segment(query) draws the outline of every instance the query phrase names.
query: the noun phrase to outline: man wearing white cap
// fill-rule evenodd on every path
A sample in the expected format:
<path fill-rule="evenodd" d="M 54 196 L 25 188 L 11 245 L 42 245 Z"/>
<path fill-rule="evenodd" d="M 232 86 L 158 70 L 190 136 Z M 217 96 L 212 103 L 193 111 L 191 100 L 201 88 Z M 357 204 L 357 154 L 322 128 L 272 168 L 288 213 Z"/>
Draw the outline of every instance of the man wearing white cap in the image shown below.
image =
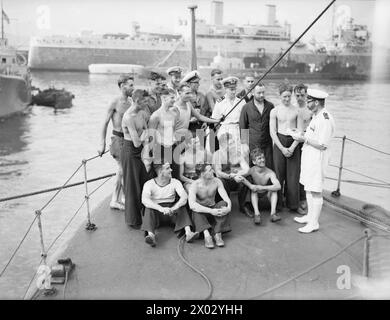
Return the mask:
<path fill-rule="evenodd" d="M 302 149 L 300 181 L 304 186 L 306 194 L 308 209 L 307 215 L 293 219 L 299 223 L 307 223 L 304 227 L 300 228 L 298 232 L 309 233 L 318 230 L 320 226 L 318 222 L 323 203 L 322 191 L 325 174 L 325 170 L 328 164 L 330 153 L 329 149 L 330 143 L 335 131 L 335 124 L 333 118 L 329 112 L 325 107 L 325 98 L 329 97 L 326 92 L 314 89 L 307 89 L 307 108 L 313 113 L 313 117 L 307 129 L 305 134 L 299 133 L 293 135 L 294 140 L 300 142 L 304 142 Z"/>
<path fill-rule="evenodd" d="M 240 99 L 236 97 L 236 93 L 237 85 L 239 80 L 237 77 L 229 76 L 221 81 L 225 89 L 225 99 L 215 104 L 214 109 L 212 113 L 212 118 L 217 119 L 224 118 L 222 122 L 220 127 L 217 132 L 218 141 L 223 133 L 229 132 L 233 138 L 236 143 L 240 143 L 240 131 L 239 122 L 242 108 L 245 104 L 244 100 L 237 105 Z"/>
<path fill-rule="evenodd" d="M 175 66 L 168 68 L 166 72 L 170 78 L 170 79 L 167 84 L 167 87 L 173 89 L 177 94 L 178 96 L 178 92 L 177 90 L 180 84 L 181 79 L 182 69 L 180 66 Z"/>

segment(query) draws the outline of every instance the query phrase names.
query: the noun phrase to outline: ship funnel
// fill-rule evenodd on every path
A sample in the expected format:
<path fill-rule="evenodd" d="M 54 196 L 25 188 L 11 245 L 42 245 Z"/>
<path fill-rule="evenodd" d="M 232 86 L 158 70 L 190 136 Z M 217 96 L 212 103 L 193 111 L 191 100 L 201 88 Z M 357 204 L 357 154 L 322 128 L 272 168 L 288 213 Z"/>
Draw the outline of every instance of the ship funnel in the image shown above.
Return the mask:
<path fill-rule="evenodd" d="M 213 0 L 211 3 L 211 24 L 214 25 L 223 25 L 223 1 L 221 1 Z"/>
<path fill-rule="evenodd" d="M 268 6 L 268 12 L 267 25 L 274 26 L 272 25 L 276 25 L 276 6 L 274 5 L 269 5 L 268 3 L 267 8 Z"/>

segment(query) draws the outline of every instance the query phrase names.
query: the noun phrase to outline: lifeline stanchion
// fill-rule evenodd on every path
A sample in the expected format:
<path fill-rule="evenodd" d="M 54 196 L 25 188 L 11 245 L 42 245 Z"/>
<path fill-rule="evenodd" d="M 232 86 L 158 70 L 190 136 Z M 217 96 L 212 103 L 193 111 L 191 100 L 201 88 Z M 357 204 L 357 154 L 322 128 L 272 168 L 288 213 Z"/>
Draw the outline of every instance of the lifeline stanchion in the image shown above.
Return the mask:
<path fill-rule="evenodd" d="M 88 220 L 85 229 L 89 231 L 95 231 L 97 228 L 95 224 L 91 223 L 90 216 L 89 196 L 88 189 L 87 168 L 86 170 L 86 168 L 87 160 L 83 159 L 85 160 L 82 160 L 82 164 L 84 169 L 84 177 L 85 193 L 86 191 L 85 196 L 87 212 L 87 218 Z"/>
<path fill-rule="evenodd" d="M 369 229 L 365 229 L 364 232 L 366 236 L 364 244 L 364 248 L 363 265 L 363 269 L 362 274 L 364 277 L 368 277 L 369 269 L 369 241 L 371 238 L 371 232 Z"/>
<path fill-rule="evenodd" d="M 340 159 L 339 170 L 338 176 L 337 189 L 330 194 L 335 197 L 339 197 L 341 195 L 340 190 L 341 178 L 343 166 L 343 162 L 345 145 L 346 136 L 344 135 L 342 138 L 342 146 Z"/>
<path fill-rule="evenodd" d="M 46 264 L 46 258 L 47 256 L 44 245 L 43 232 L 42 228 L 41 217 L 42 211 L 40 210 L 36 210 L 35 213 L 37 218 L 37 222 L 40 236 L 41 250 L 41 256 L 43 260 L 43 263 Z"/>

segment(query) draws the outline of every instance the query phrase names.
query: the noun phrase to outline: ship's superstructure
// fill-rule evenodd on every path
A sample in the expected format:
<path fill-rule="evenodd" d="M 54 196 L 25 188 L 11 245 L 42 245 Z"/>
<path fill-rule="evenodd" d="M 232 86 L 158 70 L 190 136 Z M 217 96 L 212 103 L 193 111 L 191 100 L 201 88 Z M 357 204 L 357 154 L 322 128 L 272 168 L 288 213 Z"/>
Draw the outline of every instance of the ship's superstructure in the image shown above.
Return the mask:
<path fill-rule="evenodd" d="M 179 64 L 186 67 L 189 63 L 191 54 L 190 37 L 190 22 L 186 19 L 178 19 L 174 33 L 170 34 L 162 33 L 150 33 L 142 32 L 140 26 L 137 22 L 133 22 L 129 34 L 125 33 L 96 35 L 91 32 L 83 32 L 78 36 L 51 36 L 31 38 L 29 56 L 29 66 L 33 69 L 87 71 L 90 64 L 132 64 L 148 66 L 165 66 L 171 64 Z M 214 57 L 220 54 L 227 58 L 233 58 L 244 59 L 250 57 L 264 57 L 265 65 L 269 65 L 292 43 L 291 34 L 291 27 L 286 21 L 282 26 L 276 19 L 276 6 L 267 4 L 268 12 L 266 24 L 247 24 L 241 25 L 225 24 L 223 20 L 223 1 L 213 0 L 211 4 L 211 24 L 201 19 L 196 20 L 196 44 L 197 56 L 199 65 L 210 65 Z M 337 29 L 329 43 L 314 41 L 308 44 L 302 43 L 291 50 L 290 58 L 298 62 L 312 63 L 318 65 L 324 62 L 328 56 L 337 54 L 345 65 L 349 64 L 358 65 L 361 70 L 369 70 L 371 63 L 371 52 L 368 29 L 364 26 L 354 25 L 351 20 L 349 24 L 345 24 Z"/>

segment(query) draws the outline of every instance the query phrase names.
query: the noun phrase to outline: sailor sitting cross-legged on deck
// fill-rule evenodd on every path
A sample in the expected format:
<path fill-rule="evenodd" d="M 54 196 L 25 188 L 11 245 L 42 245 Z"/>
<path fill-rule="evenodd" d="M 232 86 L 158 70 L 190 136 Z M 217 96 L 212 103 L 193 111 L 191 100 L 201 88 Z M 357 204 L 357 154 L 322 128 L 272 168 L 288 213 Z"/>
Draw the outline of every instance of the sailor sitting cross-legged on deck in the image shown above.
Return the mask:
<path fill-rule="evenodd" d="M 279 181 L 276 176 L 275 172 L 266 167 L 266 161 L 264 152 L 259 148 L 254 148 L 250 154 L 253 165 L 247 174 L 252 178 L 253 184 L 246 179 L 242 182 L 251 190 L 251 200 L 254 210 L 254 223 L 259 225 L 261 222 L 261 217 L 259 209 L 259 198 L 266 195 L 271 205 L 271 210 L 270 215 L 271 222 L 276 222 L 282 219 L 280 217 L 276 212 L 278 192 L 281 188 Z"/>
<path fill-rule="evenodd" d="M 253 216 L 245 205 L 246 191 L 245 193 L 244 176 L 249 172 L 249 166 L 241 144 L 236 143 L 240 141 L 235 140 L 230 133 L 226 132 L 220 136 L 220 149 L 213 154 L 213 164 L 216 175 L 222 182 L 227 193 L 231 196 L 231 191 L 238 191 L 238 199 L 240 212 L 252 218 Z"/>
<path fill-rule="evenodd" d="M 184 228 L 187 242 L 191 241 L 195 234 L 191 229 L 192 224 L 189 215 L 185 206 L 187 202 L 187 195 L 180 181 L 171 177 L 172 170 L 168 161 L 164 163 L 154 163 L 154 167 L 157 177 L 149 180 L 144 184 L 142 194 L 142 202 L 145 208 L 141 229 L 145 232 L 145 242 L 154 247 L 156 244 L 155 234 L 158 227 L 163 220 L 168 220 L 175 224 L 174 232 L 181 232 Z M 180 199 L 176 200 L 178 195 Z"/>
<path fill-rule="evenodd" d="M 195 169 L 200 178 L 191 184 L 189 190 L 189 206 L 192 211 L 192 217 L 195 227 L 195 231 L 204 234 L 205 246 L 210 249 L 214 248 L 213 240 L 210 231 L 214 233 L 215 240 L 217 246 L 222 247 L 224 246 L 224 242 L 222 239 L 222 233 L 231 231 L 229 220 L 229 213 L 231 210 L 231 201 L 220 179 L 215 177 L 212 165 L 207 163 L 197 164 Z M 223 200 L 216 203 L 215 198 L 217 191 L 222 199 Z"/>

